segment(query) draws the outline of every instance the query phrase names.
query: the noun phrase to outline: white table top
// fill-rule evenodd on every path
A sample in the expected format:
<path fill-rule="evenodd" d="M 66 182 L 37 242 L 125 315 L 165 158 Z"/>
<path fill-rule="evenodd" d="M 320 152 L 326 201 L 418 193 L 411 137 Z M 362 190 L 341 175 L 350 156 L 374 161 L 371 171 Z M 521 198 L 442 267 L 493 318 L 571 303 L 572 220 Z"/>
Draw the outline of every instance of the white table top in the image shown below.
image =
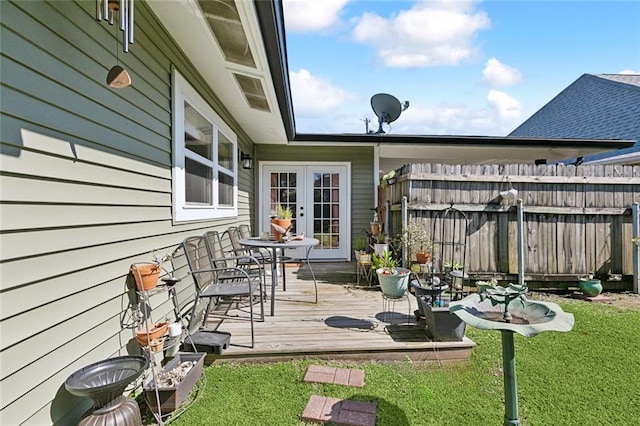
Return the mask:
<path fill-rule="evenodd" d="M 258 237 L 251 237 L 251 238 L 239 240 L 241 245 L 252 247 L 275 248 L 283 248 L 287 249 L 290 248 L 303 247 L 314 246 L 319 244 L 319 240 L 314 238 L 305 238 L 298 240 L 290 240 L 285 242 L 281 242 L 273 240 L 262 240 Z"/>

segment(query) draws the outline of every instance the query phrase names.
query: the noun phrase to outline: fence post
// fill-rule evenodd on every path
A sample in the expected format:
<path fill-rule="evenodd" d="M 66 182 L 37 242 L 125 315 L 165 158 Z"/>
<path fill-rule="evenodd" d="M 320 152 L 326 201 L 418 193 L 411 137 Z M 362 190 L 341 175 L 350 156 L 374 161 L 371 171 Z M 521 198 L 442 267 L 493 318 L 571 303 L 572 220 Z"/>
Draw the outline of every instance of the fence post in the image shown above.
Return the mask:
<path fill-rule="evenodd" d="M 403 242 L 402 251 L 403 255 L 402 262 L 402 267 L 406 268 L 409 261 L 407 258 L 408 250 L 407 234 L 408 218 L 408 208 L 407 210 L 408 201 L 407 197 L 403 195 L 401 204 L 402 206 L 401 220 L 402 222 L 402 244 Z"/>
<path fill-rule="evenodd" d="M 633 294 L 639 294 L 640 266 L 640 247 L 634 242 L 633 253 Z M 632 230 L 633 238 L 640 238 L 640 216 L 639 203 L 635 201 L 632 205 Z"/>
<path fill-rule="evenodd" d="M 518 198 L 517 203 L 517 232 L 518 254 L 518 285 L 524 285 L 524 231 L 523 208 L 523 200 Z"/>

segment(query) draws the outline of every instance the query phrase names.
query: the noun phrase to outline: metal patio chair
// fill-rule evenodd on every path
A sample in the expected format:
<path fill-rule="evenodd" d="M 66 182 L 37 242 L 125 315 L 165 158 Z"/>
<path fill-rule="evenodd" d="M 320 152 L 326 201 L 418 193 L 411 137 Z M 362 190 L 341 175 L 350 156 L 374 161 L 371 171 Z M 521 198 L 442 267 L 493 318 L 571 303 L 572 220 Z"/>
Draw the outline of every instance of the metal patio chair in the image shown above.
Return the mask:
<path fill-rule="evenodd" d="M 231 241 L 234 251 L 243 251 L 247 252 L 247 248 L 242 246 L 239 241 L 242 239 L 250 238 L 251 234 L 249 226 L 245 224 L 237 227 L 228 227 L 227 232 Z M 262 248 L 256 248 L 248 252 L 262 263 L 266 270 L 270 267 L 272 260 L 272 254 L 271 250 Z M 282 255 L 278 249 L 277 261 L 281 266 L 281 270 L 283 285 L 283 290 L 286 291 L 286 275 L 285 264 L 294 261 L 294 258 Z"/>
<path fill-rule="evenodd" d="M 196 289 L 195 304 L 197 306 L 200 299 L 209 299 L 203 319 L 204 324 L 213 303 L 225 298 L 232 298 L 244 297 L 248 298 L 249 316 L 251 327 L 251 347 L 254 348 L 254 305 L 256 301 L 255 293 L 257 292 L 260 305 L 260 321 L 264 321 L 263 275 L 250 275 L 249 270 L 234 266 L 222 261 L 214 261 L 210 253 L 206 236 L 193 236 L 184 240 L 182 245 Z"/>

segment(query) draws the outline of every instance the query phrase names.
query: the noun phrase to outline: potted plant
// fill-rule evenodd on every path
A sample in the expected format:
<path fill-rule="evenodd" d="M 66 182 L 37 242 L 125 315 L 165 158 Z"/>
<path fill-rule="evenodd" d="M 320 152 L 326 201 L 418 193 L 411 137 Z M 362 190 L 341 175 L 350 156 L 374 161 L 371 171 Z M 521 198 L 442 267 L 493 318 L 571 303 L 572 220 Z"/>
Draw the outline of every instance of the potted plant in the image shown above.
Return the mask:
<path fill-rule="evenodd" d="M 293 212 L 290 207 L 285 207 L 281 204 L 278 204 L 276 208 L 276 216 L 271 219 L 271 225 L 273 236 L 276 241 L 281 241 L 285 235 L 287 235 L 292 225 Z"/>
<path fill-rule="evenodd" d="M 393 298 L 398 298 L 402 297 L 407 289 L 410 275 L 410 270 L 398 267 L 398 261 L 393 256 L 392 251 L 386 250 L 380 255 L 373 253 L 373 262 L 381 289 L 384 295 Z"/>
<path fill-rule="evenodd" d="M 412 222 L 407 225 L 405 234 L 403 236 L 402 243 L 406 243 L 407 249 L 407 260 L 410 262 L 415 259 L 417 263 L 423 265 L 428 263 L 431 257 L 431 253 L 433 248 L 432 241 L 425 227 L 417 223 Z"/>
<path fill-rule="evenodd" d="M 426 295 L 417 296 L 418 303 L 422 312 L 424 313 L 427 331 L 430 338 L 435 341 L 462 341 L 466 328 L 466 324 L 456 315 L 449 311 L 449 303 L 452 297 L 444 291 L 436 297 L 430 297 Z"/>
<path fill-rule="evenodd" d="M 153 255 L 153 260 L 150 262 L 146 262 L 134 263 L 131 267 L 130 271 L 134 278 L 138 291 L 149 291 L 157 286 L 158 279 L 162 270 L 162 264 L 167 261 L 171 260 L 171 256 L 167 254 L 161 257 L 157 255 L 157 251 L 154 250 Z"/>
<path fill-rule="evenodd" d="M 169 361 L 157 375 L 151 377 L 144 385 L 145 397 L 151 410 L 163 416 L 178 409 L 189 396 L 192 390 L 203 373 L 203 366 L 206 353 L 189 353 L 179 352 L 173 359 Z"/>
<path fill-rule="evenodd" d="M 589 274 L 586 276 L 579 278 L 579 288 L 583 295 L 587 297 L 597 297 L 602 292 L 603 288 L 600 279 L 595 279 L 593 274 Z"/>
<path fill-rule="evenodd" d="M 379 256 L 383 256 L 386 251 L 389 251 L 389 242 L 388 238 L 384 232 L 380 232 L 377 236 L 376 239 L 376 243 L 373 244 L 374 253 L 378 255 Z"/>
<path fill-rule="evenodd" d="M 365 239 L 362 237 L 358 237 L 353 240 L 353 244 L 355 259 L 358 262 L 370 262 L 371 259 L 371 255 L 365 251 L 366 244 L 365 243 Z"/>

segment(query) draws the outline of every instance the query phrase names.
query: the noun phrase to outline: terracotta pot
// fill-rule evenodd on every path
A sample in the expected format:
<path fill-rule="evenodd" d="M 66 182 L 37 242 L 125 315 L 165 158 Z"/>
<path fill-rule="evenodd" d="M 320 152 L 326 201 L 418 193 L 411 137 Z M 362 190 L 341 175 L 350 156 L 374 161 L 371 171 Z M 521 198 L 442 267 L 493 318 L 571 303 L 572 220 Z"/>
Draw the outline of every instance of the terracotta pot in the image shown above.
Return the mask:
<path fill-rule="evenodd" d="M 271 222 L 285 229 L 288 229 L 291 225 L 291 219 L 283 219 L 275 218 L 271 220 Z M 279 232 L 273 227 L 271 227 L 273 236 L 276 241 L 281 241 L 284 234 L 283 234 Z"/>
<path fill-rule="evenodd" d="M 161 266 L 155 263 L 146 263 L 142 264 L 137 264 L 132 266 L 131 271 L 136 283 L 137 289 L 141 291 L 145 291 L 150 290 L 156 287 L 160 273 L 162 269 Z"/>
<path fill-rule="evenodd" d="M 167 331 L 168 326 L 168 322 L 158 322 L 149 325 L 148 333 L 146 329 L 142 329 L 136 330 L 136 338 L 138 342 L 141 346 L 147 346 L 148 341 L 147 338 L 147 333 L 148 337 L 152 341 L 158 339 L 163 336 Z"/>
<path fill-rule="evenodd" d="M 431 254 L 432 253 L 426 252 L 416 252 L 416 259 L 417 263 L 421 264 L 425 264 L 429 262 Z"/>

